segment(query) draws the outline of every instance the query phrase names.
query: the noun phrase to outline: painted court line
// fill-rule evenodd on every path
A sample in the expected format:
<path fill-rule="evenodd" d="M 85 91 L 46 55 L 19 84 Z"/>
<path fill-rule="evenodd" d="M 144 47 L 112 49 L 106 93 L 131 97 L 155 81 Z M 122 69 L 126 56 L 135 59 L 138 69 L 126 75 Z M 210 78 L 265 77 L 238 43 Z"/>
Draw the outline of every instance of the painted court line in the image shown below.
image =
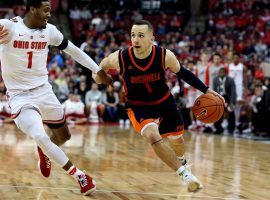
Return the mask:
<path fill-rule="evenodd" d="M 133 194 L 144 195 L 150 195 L 161 196 L 165 196 L 184 197 L 191 197 L 199 199 L 201 198 L 210 199 L 231 200 L 235 200 L 235 198 L 226 198 L 218 197 L 204 196 L 182 195 L 172 194 L 160 193 L 156 193 L 138 192 L 127 191 L 109 190 L 96 190 L 96 192 L 115 193 Z M 37 189 L 42 189 L 59 190 L 79 190 L 78 188 L 74 188 L 56 187 L 51 187 L 35 186 L 31 186 L 23 185 L 17 184 L 19 185 L 0 185 L 0 189 L 3 188 L 18 188 Z"/>

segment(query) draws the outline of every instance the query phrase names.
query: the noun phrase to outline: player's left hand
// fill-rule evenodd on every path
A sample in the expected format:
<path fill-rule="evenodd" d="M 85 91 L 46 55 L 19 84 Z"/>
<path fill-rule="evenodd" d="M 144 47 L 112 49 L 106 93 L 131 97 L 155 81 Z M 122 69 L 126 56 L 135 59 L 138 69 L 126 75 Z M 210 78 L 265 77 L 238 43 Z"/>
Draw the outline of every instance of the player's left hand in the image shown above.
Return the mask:
<path fill-rule="evenodd" d="M 107 86 L 110 85 L 113 87 L 113 80 L 103 69 L 101 70 L 97 73 L 97 77 L 99 78 L 96 78 L 100 81 L 95 81 L 99 84 L 103 84 Z"/>
<path fill-rule="evenodd" d="M 206 93 L 210 93 L 214 95 L 219 97 L 223 102 L 224 106 L 226 105 L 225 102 L 225 101 L 224 97 L 220 95 L 220 94 L 209 88 L 208 89 L 206 92 Z"/>
<path fill-rule="evenodd" d="M 9 32 L 8 31 L 4 26 L 0 24 L 0 44 L 5 44 L 9 42 Z"/>

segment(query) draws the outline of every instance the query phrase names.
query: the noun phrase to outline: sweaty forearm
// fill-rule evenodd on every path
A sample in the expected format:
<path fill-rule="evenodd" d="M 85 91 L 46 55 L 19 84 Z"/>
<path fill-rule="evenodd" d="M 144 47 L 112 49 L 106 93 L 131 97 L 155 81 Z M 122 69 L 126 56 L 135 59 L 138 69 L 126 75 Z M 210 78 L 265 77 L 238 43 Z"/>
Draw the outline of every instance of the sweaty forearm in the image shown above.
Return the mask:
<path fill-rule="evenodd" d="M 199 90 L 205 94 L 208 89 L 208 87 L 196 76 L 190 71 L 188 70 L 183 66 L 181 66 L 180 71 L 176 73 L 179 77 L 179 78 L 183 80 L 190 85 L 195 88 Z"/>
<path fill-rule="evenodd" d="M 85 67 L 89 69 L 95 73 L 96 73 L 102 69 L 84 52 L 73 44 L 72 42 L 68 41 L 68 45 L 63 51 L 72 56 L 73 59 Z"/>

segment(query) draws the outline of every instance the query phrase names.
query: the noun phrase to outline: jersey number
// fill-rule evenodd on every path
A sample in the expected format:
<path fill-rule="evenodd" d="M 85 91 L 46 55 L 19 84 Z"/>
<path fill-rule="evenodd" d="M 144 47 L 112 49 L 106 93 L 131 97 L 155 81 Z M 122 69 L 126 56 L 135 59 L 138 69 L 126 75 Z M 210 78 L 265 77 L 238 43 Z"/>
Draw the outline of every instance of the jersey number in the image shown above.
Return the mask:
<path fill-rule="evenodd" d="M 149 94 L 151 94 L 153 91 L 149 83 L 145 83 L 146 88 Z"/>
<path fill-rule="evenodd" d="M 28 57 L 28 68 L 30 69 L 32 67 L 32 63 L 33 53 L 32 51 L 28 52 L 27 51 Z"/>

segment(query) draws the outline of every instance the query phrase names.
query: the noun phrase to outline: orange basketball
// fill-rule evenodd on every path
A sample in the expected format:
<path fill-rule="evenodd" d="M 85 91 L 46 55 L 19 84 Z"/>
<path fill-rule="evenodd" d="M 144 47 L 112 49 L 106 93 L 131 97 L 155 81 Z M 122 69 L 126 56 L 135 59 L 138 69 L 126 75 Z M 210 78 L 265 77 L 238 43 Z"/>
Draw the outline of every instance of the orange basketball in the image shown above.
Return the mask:
<path fill-rule="evenodd" d="M 207 124 L 208 123 L 213 123 L 219 120 L 223 114 L 224 110 L 224 105 L 222 99 L 210 93 L 208 93 L 200 96 L 195 100 L 194 105 L 192 110 L 195 117 L 202 122 Z"/>

